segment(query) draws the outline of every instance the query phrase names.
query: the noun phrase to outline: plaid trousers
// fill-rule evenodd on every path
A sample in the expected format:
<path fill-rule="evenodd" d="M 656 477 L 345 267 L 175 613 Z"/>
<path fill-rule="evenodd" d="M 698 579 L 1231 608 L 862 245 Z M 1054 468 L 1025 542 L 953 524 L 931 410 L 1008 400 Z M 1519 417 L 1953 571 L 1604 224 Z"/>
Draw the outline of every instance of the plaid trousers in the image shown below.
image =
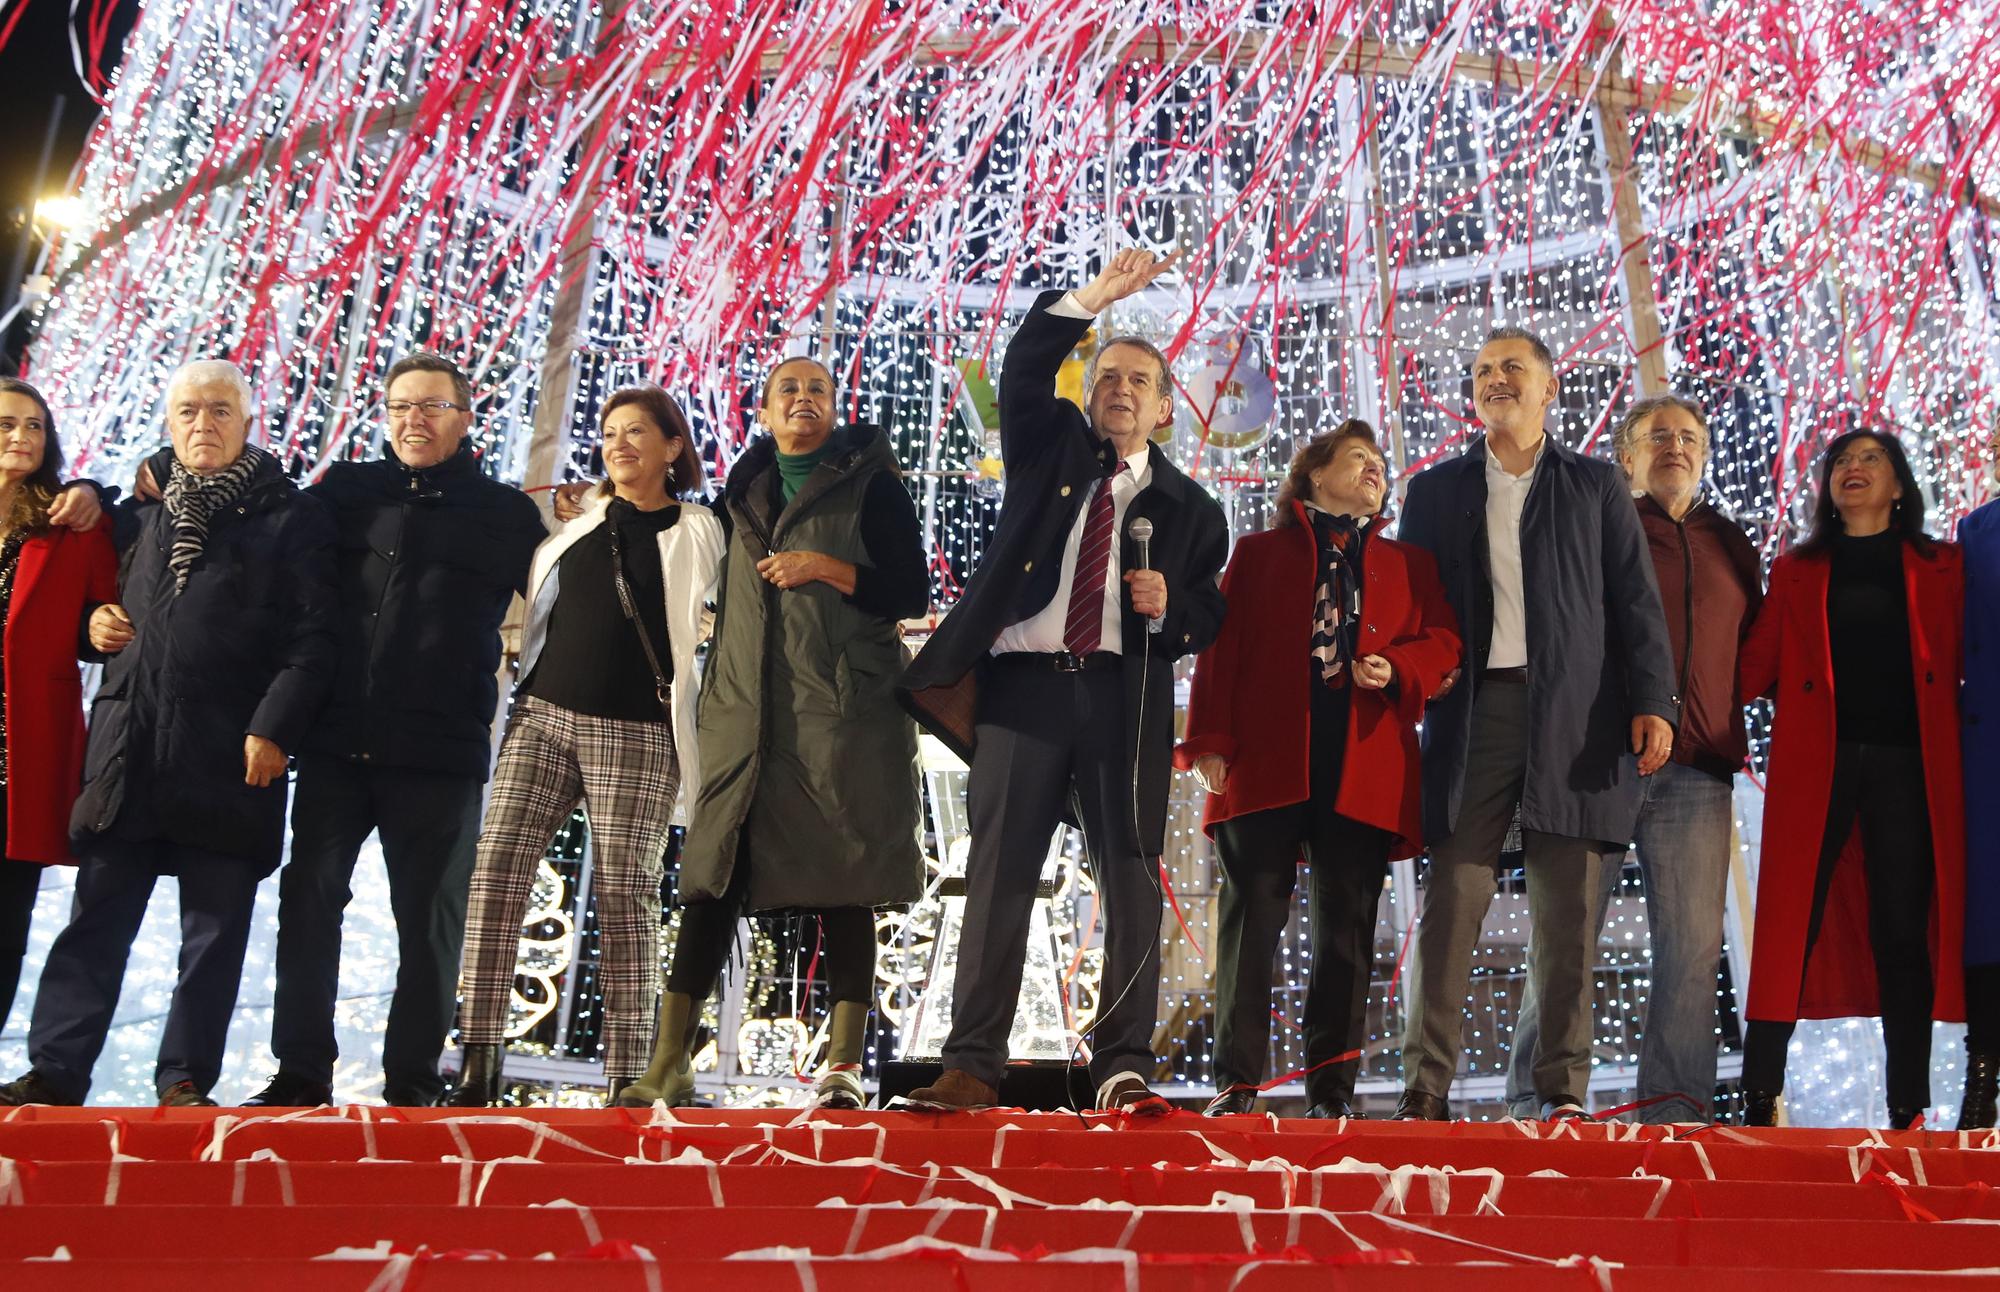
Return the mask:
<path fill-rule="evenodd" d="M 462 1044 L 501 1043 L 535 871 L 561 825 L 581 801 L 589 818 L 593 890 L 599 933 L 605 1072 L 613 1080 L 631 1079 L 644 1071 L 650 1058 L 660 966 L 660 889 L 668 832 L 679 776 L 670 723 L 600 718 L 526 696 L 518 699 L 501 747 L 472 874 L 462 985 Z"/>

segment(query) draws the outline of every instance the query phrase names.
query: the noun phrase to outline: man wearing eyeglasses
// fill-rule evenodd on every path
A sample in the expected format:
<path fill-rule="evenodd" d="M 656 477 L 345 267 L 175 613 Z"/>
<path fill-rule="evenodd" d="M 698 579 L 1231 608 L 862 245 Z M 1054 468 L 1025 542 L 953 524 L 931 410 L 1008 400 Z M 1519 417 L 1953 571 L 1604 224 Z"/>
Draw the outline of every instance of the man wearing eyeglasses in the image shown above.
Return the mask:
<path fill-rule="evenodd" d="M 1747 535 L 1702 490 L 1710 437 L 1700 405 L 1670 393 L 1637 401 L 1622 418 L 1613 445 L 1632 487 L 1663 601 L 1680 700 L 1677 736 L 1667 763 L 1644 784 L 1634 837 L 1643 877 L 1652 956 L 1651 993 L 1642 1022 L 1635 1121 L 1659 1124 L 1711 1120 L 1717 1068 L 1717 970 L 1721 951 L 1729 864 L 1734 774 L 1747 760 L 1744 712 L 1734 699 L 1738 651 L 1763 599 L 1759 558 Z M 1536 1115 L 1531 1076 L 1539 1035 L 1539 1008 L 1531 985 L 1517 1024 L 1508 1084 L 1509 1109 L 1522 1118 Z M 1597 901 L 1594 926 L 1601 930 L 1619 870 L 1608 866 Z"/>
<path fill-rule="evenodd" d="M 374 461 L 335 463 L 309 491 L 333 508 L 338 530 L 340 670 L 325 711 L 299 752 L 291 856 L 280 877 L 280 925 L 272 1044 L 280 1071 L 247 1105 L 296 1107 L 331 1103 L 341 925 L 360 848 L 371 832 L 379 833 L 399 940 L 399 970 L 383 1043 L 384 1098 L 390 1105 L 429 1105 L 444 1089 L 436 1065 L 450 1027 L 497 695 L 501 624 L 546 530 L 538 506 L 523 493 L 484 476 L 470 442 L 472 384 L 455 364 L 421 351 L 394 363 L 385 380 L 388 455 Z"/>

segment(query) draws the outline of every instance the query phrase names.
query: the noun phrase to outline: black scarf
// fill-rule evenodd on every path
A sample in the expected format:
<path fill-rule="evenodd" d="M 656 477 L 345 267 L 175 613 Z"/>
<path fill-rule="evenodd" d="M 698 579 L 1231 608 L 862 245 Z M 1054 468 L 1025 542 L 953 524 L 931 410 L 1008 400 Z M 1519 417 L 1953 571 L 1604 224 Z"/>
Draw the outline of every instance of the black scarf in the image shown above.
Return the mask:
<path fill-rule="evenodd" d="M 1314 625 L 1310 648 L 1320 680 L 1330 687 L 1346 687 L 1357 640 L 1361 598 L 1359 564 L 1367 521 L 1336 515 L 1311 506 L 1306 509 L 1319 549 L 1320 569 L 1316 587 Z"/>
<path fill-rule="evenodd" d="M 176 596 L 185 591 L 193 564 L 205 548 L 209 527 L 214 516 L 238 502 L 269 456 L 265 451 L 247 444 L 237 460 L 222 470 L 206 477 L 190 471 L 175 457 L 162 496 L 173 530 L 168 562 L 174 576 Z"/>

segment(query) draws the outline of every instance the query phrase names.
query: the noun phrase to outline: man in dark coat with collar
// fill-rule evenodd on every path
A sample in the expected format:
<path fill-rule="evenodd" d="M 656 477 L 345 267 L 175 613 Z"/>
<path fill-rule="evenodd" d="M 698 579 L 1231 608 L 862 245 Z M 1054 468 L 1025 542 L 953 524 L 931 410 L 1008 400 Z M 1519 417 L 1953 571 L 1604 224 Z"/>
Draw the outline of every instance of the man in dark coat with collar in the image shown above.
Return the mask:
<path fill-rule="evenodd" d="M 1144 287 L 1173 263 L 1127 249 L 1082 290 L 1041 295 L 1009 346 L 999 388 L 1006 494 L 996 532 L 964 595 L 904 675 L 900 694 L 917 719 L 970 763 L 967 898 L 942 1078 L 912 1099 L 966 1108 L 995 1102 L 1020 984 L 1035 888 L 1053 829 L 1074 809 L 1104 898 L 1107 953 L 1090 1038 L 1097 1107 L 1165 1109 L 1147 1088 L 1159 982 L 1160 880 L 1174 722 L 1173 661 L 1209 646 L 1225 612 L 1217 581 L 1229 544 L 1219 506 L 1149 442 L 1172 419 L 1171 374 L 1161 352 L 1140 338 L 1118 337 L 1101 344 L 1087 381 L 1088 414 L 1054 393 L 1059 367 L 1101 311 Z"/>
<path fill-rule="evenodd" d="M 129 954 L 159 876 L 174 876 L 179 890 L 181 941 L 178 975 L 156 1061 L 155 1082 L 163 1106 L 210 1106 L 237 997 L 258 885 L 278 864 L 283 844 L 288 760 L 318 715 L 334 672 L 332 529 L 322 503 L 301 494 L 270 454 L 247 444 L 249 389 L 240 371 L 224 361 L 185 365 L 169 383 L 166 402 L 173 447 L 160 501 L 135 502 L 116 508 L 120 602 L 93 610 L 87 632 L 96 659 L 110 657 L 92 707 L 82 786 L 69 823 L 80 865 L 70 922 L 57 936 L 44 965 L 28 1039 L 32 1071 L 0 1088 L 0 1105 L 82 1103 L 113 1019 Z"/>
<path fill-rule="evenodd" d="M 333 464 L 307 492 L 327 505 L 337 527 L 339 671 L 321 719 L 306 738 L 299 759 L 291 857 L 281 875 L 272 1045 L 280 1070 L 248 1106 L 313 1106 L 331 1102 L 342 922 L 360 849 L 371 832 L 379 834 L 398 934 L 398 974 L 383 1041 L 384 1098 L 390 1105 L 427 1106 L 444 1091 L 436 1066 L 451 1024 L 483 794 L 491 763 L 502 622 L 546 531 L 538 506 L 521 491 L 487 477 L 466 438 L 471 425 L 472 383 L 452 362 L 420 351 L 401 359 L 385 374 L 388 454 L 377 461 Z"/>
<path fill-rule="evenodd" d="M 1398 1117 L 1443 1120 L 1460 1053 L 1464 1002 L 1475 946 L 1497 885 L 1499 853 L 1518 805 L 1531 921 L 1529 971 L 1541 1009 L 1541 1040 L 1532 1078 L 1544 1118 L 1580 1115 L 1589 1068 L 1596 901 L 1606 867 L 1620 864 L 1638 813 L 1641 783 L 1670 756 L 1678 705 L 1667 631 L 1645 534 L 1618 466 L 1573 452 L 1546 434 L 1542 424 L 1559 391 L 1552 355 L 1539 337 L 1521 328 L 1496 327 L 1474 361 L 1474 406 L 1487 433 L 1458 458 L 1436 464 L 1409 481 L 1398 537 L 1435 555 L 1467 648 L 1456 689 L 1431 705 L 1423 731 L 1424 833 L 1432 844 L 1402 1051 L 1405 1088 Z"/>

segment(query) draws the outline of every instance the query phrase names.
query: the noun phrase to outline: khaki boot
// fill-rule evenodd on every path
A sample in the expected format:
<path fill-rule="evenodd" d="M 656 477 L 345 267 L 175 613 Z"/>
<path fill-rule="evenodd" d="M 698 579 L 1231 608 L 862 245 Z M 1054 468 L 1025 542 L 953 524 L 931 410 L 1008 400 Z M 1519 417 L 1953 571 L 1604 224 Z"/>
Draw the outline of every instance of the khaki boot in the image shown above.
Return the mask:
<path fill-rule="evenodd" d="M 811 1106 L 816 1109 L 859 1109 L 865 1106 L 866 1098 L 861 1082 L 860 1072 L 870 1007 L 869 1002 L 839 1001 L 834 1003 L 829 1026 L 829 1041 L 826 1061 L 816 1084 Z"/>
<path fill-rule="evenodd" d="M 690 1037 L 699 1019 L 698 1003 L 685 993 L 667 992 L 662 997 L 660 1024 L 651 1061 L 646 1072 L 616 1094 L 615 1106 L 645 1108 L 662 1101 L 670 1107 L 683 1106 L 691 1102 L 694 1088 L 688 1053 Z"/>

